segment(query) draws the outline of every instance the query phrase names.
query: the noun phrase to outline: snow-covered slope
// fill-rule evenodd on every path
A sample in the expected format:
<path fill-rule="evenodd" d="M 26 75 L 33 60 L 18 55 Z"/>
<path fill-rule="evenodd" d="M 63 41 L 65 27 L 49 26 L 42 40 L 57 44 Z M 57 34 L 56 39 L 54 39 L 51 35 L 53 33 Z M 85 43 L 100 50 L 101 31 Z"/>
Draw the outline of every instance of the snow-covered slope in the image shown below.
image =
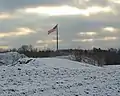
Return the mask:
<path fill-rule="evenodd" d="M 86 56 L 81 56 L 81 62 L 83 63 L 87 63 L 93 65 L 98 65 L 98 64 L 97 60 L 95 60 Z M 66 59 L 76 61 L 76 58 L 78 58 L 73 55 L 69 55 L 67 56 L 57 56 L 57 58 Z"/>
<path fill-rule="evenodd" d="M 59 69 L 59 67 L 68 68 L 92 68 L 90 67 L 95 68 L 99 68 L 97 67 L 89 64 L 77 62 L 66 59 L 50 58 L 43 58 L 39 60 L 48 66 L 54 67 L 58 67 Z"/>
<path fill-rule="evenodd" d="M 24 54 L 20 54 L 16 52 L 8 52 L 6 53 L 0 53 L 0 65 L 7 65 L 12 64 L 21 58 L 25 58 L 26 56 Z"/>
<path fill-rule="evenodd" d="M 91 65 L 100 66 L 104 66 L 102 65 L 106 64 L 104 58 L 94 58 L 91 56 L 82 55 L 77 57 L 76 57 L 73 55 L 69 55 L 65 56 L 57 56 L 57 58 L 66 59 L 75 61 L 79 61 L 83 63 L 86 63 Z"/>
<path fill-rule="evenodd" d="M 91 65 L 81 63 L 73 61 L 63 59 L 51 58 L 41 58 L 43 59 L 37 58 L 38 59 L 32 58 L 24 58 L 24 59 L 17 60 L 19 61 L 14 65 L 10 66 L 1 66 L 0 75 L 0 96 L 120 96 L 120 66 L 114 67 L 107 67 L 103 68 L 95 67 Z"/>

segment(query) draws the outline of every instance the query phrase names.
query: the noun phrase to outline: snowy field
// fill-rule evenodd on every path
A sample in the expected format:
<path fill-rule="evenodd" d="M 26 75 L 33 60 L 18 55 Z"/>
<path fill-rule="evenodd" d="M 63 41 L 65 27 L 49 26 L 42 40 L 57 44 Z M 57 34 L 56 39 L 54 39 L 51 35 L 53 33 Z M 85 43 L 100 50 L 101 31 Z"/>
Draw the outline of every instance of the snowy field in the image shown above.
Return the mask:
<path fill-rule="evenodd" d="M 102 67 L 104 68 L 93 66 L 88 64 L 71 61 L 66 59 L 50 58 L 22 58 L 20 59 L 15 61 L 14 63 L 0 66 L 0 96 L 120 96 L 120 66 L 112 66 Z M 8 59 L 9 57 L 6 59 L 9 61 Z"/>

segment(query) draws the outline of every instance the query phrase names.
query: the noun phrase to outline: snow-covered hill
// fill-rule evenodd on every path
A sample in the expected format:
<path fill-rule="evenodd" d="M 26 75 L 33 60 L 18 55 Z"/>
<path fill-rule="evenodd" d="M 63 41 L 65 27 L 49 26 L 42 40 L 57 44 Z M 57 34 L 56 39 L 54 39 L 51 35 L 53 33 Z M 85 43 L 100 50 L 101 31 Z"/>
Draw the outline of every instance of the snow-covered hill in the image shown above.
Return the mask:
<path fill-rule="evenodd" d="M 0 66 L 3 65 L 7 65 L 12 64 L 21 58 L 23 58 L 28 57 L 23 54 L 20 54 L 16 52 L 8 52 L 6 53 L 0 53 Z"/>
<path fill-rule="evenodd" d="M 24 59 L 19 59 L 15 64 L 15 65 L 4 66 L 0 66 L 0 96 L 120 96 L 120 66 L 108 67 L 101 68 L 101 67 L 94 66 L 87 64 L 77 62 L 64 59 L 50 58 L 22 58 Z"/>
<path fill-rule="evenodd" d="M 97 60 L 95 60 L 92 58 L 85 56 L 82 55 L 80 59 L 81 62 L 84 63 L 88 63 L 89 64 L 98 66 L 99 65 Z M 70 60 L 77 61 L 76 59 L 78 58 L 73 55 L 68 55 L 66 56 L 57 56 L 57 58 L 66 59 Z"/>

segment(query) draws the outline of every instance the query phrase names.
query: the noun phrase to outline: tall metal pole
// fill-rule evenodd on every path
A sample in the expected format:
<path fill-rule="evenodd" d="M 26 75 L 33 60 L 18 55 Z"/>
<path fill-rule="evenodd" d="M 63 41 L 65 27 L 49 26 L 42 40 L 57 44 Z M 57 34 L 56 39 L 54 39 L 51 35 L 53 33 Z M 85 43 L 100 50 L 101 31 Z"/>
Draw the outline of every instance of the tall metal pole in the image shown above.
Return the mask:
<path fill-rule="evenodd" d="M 56 48 L 58 52 L 59 48 L 58 50 L 59 47 L 58 42 L 59 44 L 58 39 L 58 25 L 57 23 L 57 28 L 56 32 L 57 38 L 56 37 L 57 41 L 57 48 Z"/>

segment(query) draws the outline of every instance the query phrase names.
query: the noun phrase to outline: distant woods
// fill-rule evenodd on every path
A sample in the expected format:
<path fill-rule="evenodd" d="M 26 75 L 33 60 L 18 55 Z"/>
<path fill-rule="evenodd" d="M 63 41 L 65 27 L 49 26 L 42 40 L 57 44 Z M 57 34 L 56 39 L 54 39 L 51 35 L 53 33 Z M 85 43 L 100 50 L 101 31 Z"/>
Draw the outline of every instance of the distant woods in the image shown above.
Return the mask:
<path fill-rule="evenodd" d="M 76 60 L 76 61 L 80 61 L 80 63 L 82 59 L 83 60 L 82 58 L 84 57 L 85 58 L 89 58 L 93 59 L 93 60 L 98 62 L 99 66 L 108 65 L 120 65 L 120 49 L 109 48 L 108 50 L 104 50 L 100 48 L 94 48 L 91 50 L 75 49 L 65 49 L 57 51 L 57 52 L 53 50 L 48 49 L 46 50 L 42 50 L 35 48 L 31 45 L 22 45 L 21 47 L 17 49 L 15 48 L 5 51 L 6 52 L 17 52 L 21 54 L 25 54 L 26 56 L 35 58 L 39 57 L 43 58 L 41 57 L 50 57 L 61 56 L 74 55 L 74 56 Z"/>

